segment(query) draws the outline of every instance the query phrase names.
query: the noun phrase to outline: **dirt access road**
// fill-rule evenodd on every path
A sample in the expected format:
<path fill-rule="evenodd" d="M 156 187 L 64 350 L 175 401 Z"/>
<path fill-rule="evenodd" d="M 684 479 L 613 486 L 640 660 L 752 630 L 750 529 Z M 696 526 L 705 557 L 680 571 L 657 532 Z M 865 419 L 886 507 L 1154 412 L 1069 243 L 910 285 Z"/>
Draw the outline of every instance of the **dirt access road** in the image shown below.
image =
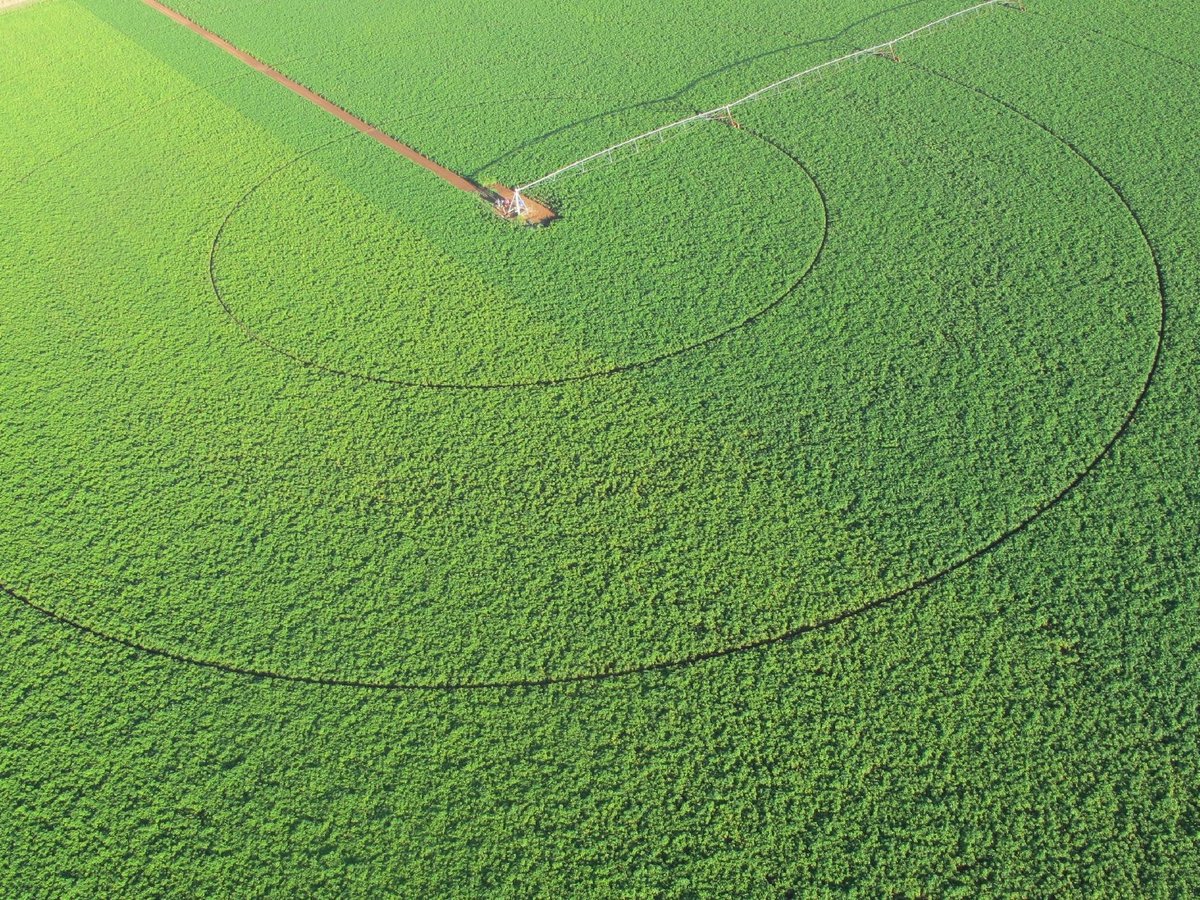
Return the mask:
<path fill-rule="evenodd" d="M 287 76 L 157 0 L 142 0 L 149 6 L 189 29 L 252 68 L 397 153 L 431 172 L 458 189 L 478 195 L 489 202 L 493 202 L 497 197 L 492 191 L 477 184 L 427 157 Z M 33 2 L 37 0 L 0 0 L 0 8 L 18 3 Z"/>

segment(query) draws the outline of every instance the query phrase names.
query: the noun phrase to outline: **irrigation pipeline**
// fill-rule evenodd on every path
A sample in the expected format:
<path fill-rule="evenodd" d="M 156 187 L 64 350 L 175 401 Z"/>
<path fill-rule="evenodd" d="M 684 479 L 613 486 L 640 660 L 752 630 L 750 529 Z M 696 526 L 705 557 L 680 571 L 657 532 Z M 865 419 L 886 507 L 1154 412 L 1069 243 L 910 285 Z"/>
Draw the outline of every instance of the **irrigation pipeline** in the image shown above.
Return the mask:
<path fill-rule="evenodd" d="M 777 91 L 845 64 L 880 55 L 896 58 L 895 47 L 956 20 L 1000 6 L 1025 9 L 1021 0 L 987 0 L 942 17 L 880 44 L 853 52 L 786 77 L 713 109 L 691 115 L 620 142 L 512 189 L 486 188 L 447 168 L 289 77 L 159 0 L 142 0 L 145 4 L 195 33 L 256 71 L 270 78 L 302 98 L 427 170 L 458 189 L 478 195 L 489 202 L 495 201 L 512 215 L 525 215 L 530 222 L 538 224 L 556 217 L 549 208 L 528 199 L 528 191 L 569 173 L 584 170 L 593 162 L 609 161 L 622 150 L 636 147 L 645 141 L 664 138 L 668 133 L 704 121 L 733 121 L 732 110 Z"/>
<path fill-rule="evenodd" d="M 627 139 L 516 187 L 514 192 L 519 198 L 528 191 L 569 173 L 585 170 L 590 163 L 611 161 L 615 154 L 653 139 L 661 139 L 671 132 L 704 121 L 732 121 L 732 110 L 799 82 L 846 64 L 877 56 L 896 58 L 895 47 L 959 19 L 987 11 L 998 6 L 1024 10 L 1024 5 L 1018 0 L 985 0 L 985 1 L 930 22 L 904 34 L 868 48 L 861 49 L 794 74 L 710 110 L 694 114 Z"/>

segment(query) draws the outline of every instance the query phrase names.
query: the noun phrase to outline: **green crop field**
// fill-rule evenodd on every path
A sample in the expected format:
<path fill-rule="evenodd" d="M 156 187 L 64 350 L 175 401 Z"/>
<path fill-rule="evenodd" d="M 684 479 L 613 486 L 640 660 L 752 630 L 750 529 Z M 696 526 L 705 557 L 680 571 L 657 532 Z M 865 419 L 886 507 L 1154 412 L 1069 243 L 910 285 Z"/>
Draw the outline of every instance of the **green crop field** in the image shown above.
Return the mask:
<path fill-rule="evenodd" d="M 0 10 L 0 896 L 1185 897 L 1200 892 L 1200 67 L 1200 10 L 1189 0 L 1036 0 L 963 18 L 899 47 L 901 59 L 868 58 L 736 109 L 739 127 L 711 120 L 530 192 L 561 216 L 549 227 L 521 228 L 137 0 L 41 0 Z M 590 0 L 468 0 L 464 3 L 175 0 L 173 9 L 476 184 L 524 184 L 603 147 L 963 9 L 964 0 Z"/>

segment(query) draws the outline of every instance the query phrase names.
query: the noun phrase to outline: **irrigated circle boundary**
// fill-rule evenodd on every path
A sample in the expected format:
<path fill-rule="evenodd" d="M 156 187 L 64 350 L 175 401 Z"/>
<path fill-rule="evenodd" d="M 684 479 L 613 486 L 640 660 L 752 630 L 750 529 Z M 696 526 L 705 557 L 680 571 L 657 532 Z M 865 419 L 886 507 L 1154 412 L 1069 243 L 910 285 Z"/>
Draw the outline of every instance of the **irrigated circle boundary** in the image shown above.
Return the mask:
<path fill-rule="evenodd" d="M 780 154 L 801 170 L 814 189 L 821 208 L 820 236 L 815 253 L 797 277 L 775 298 L 722 330 L 670 350 L 637 360 L 562 377 L 498 382 L 423 382 L 346 369 L 321 363 L 289 349 L 260 333 L 239 316 L 221 287 L 217 269 L 217 261 L 223 235 L 234 218 L 259 190 L 279 174 L 303 159 L 342 142 L 359 137 L 356 133 L 329 141 L 307 150 L 271 170 L 250 188 L 226 213 L 210 245 L 208 264 L 208 274 L 212 293 L 224 312 L 248 339 L 308 370 L 331 376 L 394 387 L 441 391 L 496 391 L 560 387 L 586 381 L 613 377 L 646 369 L 664 362 L 707 349 L 754 325 L 775 311 L 794 293 L 816 268 L 824 254 L 829 238 L 829 212 L 827 198 L 817 178 L 799 158 L 775 141 L 751 128 L 743 126 L 741 130 Z"/>
<path fill-rule="evenodd" d="M 1103 462 L 1129 430 L 1145 402 L 1160 366 L 1168 322 L 1168 305 L 1163 268 L 1143 222 L 1118 185 L 1093 160 L 1068 139 L 1021 108 L 978 87 L 931 68 L 905 63 L 914 69 L 964 89 L 999 106 L 1038 128 L 1070 151 L 1099 177 L 1130 215 L 1152 262 L 1155 274 L 1159 308 L 1156 339 L 1143 382 L 1119 427 L 1085 466 L 1054 495 L 1040 503 L 1028 516 L 984 544 L 938 570 L 900 589 L 842 612 L 752 641 L 713 650 L 625 667 L 558 676 L 450 682 L 393 682 L 277 671 L 196 657 L 110 633 L 52 609 L 1 582 L 0 591 L 47 618 L 104 641 L 151 656 L 228 674 L 286 682 L 385 691 L 426 691 L 449 692 L 491 689 L 535 688 L 598 681 L 685 668 L 697 664 L 788 643 L 804 635 L 828 629 L 878 609 L 939 582 L 1008 543 L 1066 500 Z"/>

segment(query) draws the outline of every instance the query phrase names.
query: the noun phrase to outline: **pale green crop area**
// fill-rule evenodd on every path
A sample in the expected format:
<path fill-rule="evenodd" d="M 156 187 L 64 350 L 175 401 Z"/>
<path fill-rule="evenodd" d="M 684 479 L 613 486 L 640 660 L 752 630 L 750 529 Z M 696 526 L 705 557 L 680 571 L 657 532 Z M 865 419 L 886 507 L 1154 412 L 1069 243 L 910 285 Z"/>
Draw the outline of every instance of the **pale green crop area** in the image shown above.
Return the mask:
<path fill-rule="evenodd" d="M 899 63 L 874 58 L 739 110 L 740 129 L 710 122 L 538 191 L 562 216 L 549 228 L 519 228 L 134 0 L 46 0 L 0 14 L 0 584 L 0 894 L 15 896 L 1184 896 L 1200 888 L 1200 691 L 1198 182 L 1200 66 L 1189 58 L 1200 18 L 1188 5 L 1045 0 L 964 20 L 905 46 Z M 528 181 L 603 146 L 961 8 L 949 2 L 657 3 L 413 3 L 179 0 L 179 10 L 380 128 L 481 183 Z"/>

